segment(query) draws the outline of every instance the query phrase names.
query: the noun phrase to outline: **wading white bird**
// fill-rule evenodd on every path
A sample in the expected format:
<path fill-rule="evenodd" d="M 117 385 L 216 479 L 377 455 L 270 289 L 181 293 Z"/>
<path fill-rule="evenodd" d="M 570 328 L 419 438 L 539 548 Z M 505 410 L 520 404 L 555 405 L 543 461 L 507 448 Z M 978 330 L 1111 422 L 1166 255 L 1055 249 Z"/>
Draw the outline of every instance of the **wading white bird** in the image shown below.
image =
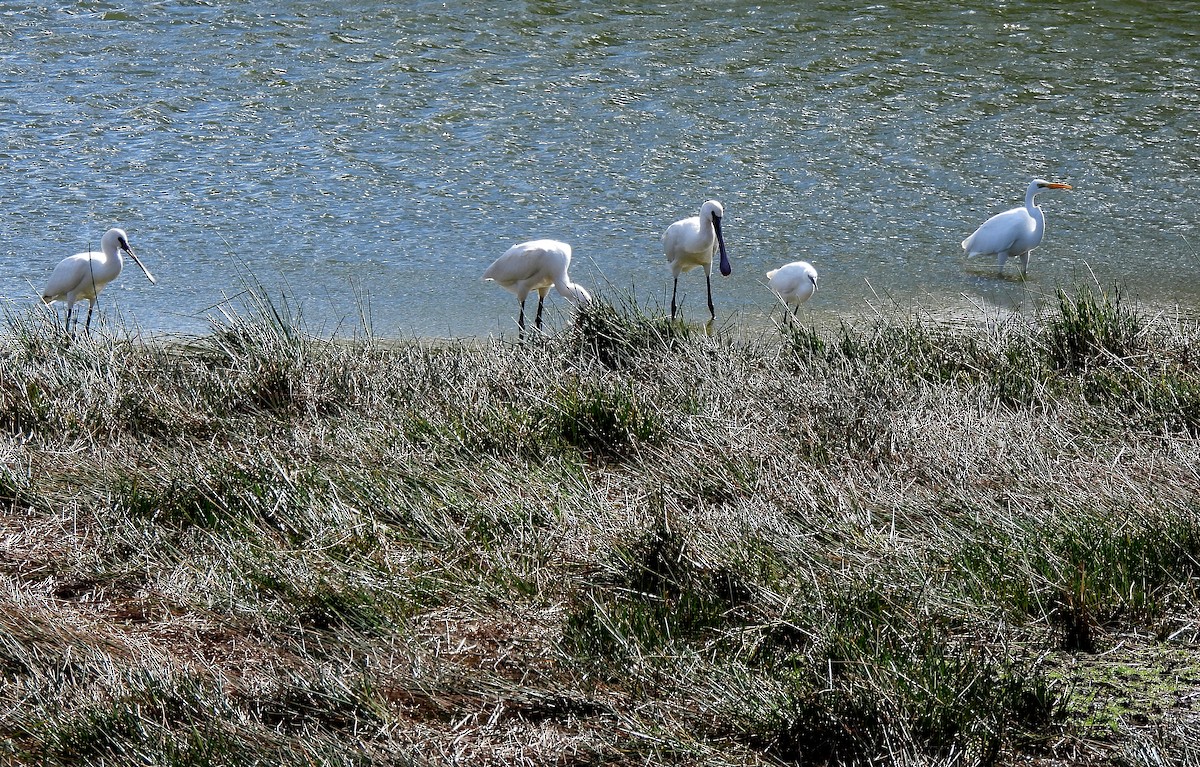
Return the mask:
<path fill-rule="evenodd" d="M 793 316 L 797 313 L 799 306 L 811 298 L 818 288 L 818 273 L 810 263 L 803 261 L 796 261 L 766 272 L 769 286 L 792 310 Z"/>
<path fill-rule="evenodd" d="M 969 257 L 980 255 L 996 255 L 998 271 L 1002 271 L 1006 261 L 1010 256 L 1019 256 L 1022 279 L 1026 276 L 1030 252 L 1042 242 L 1045 229 L 1045 219 L 1041 210 L 1034 202 L 1035 195 L 1047 189 L 1072 189 L 1069 184 L 1049 182 L 1042 179 L 1033 179 L 1028 186 L 1023 207 L 1014 208 L 991 217 L 960 244 Z"/>
<path fill-rule="evenodd" d="M 103 288 L 119 276 L 124 264 L 121 251 L 128 253 L 142 270 L 153 285 L 157 281 L 131 249 L 125 232 L 118 228 L 111 228 L 101 237 L 101 252 L 81 252 L 65 258 L 56 265 L 42 293 L 42 300 L 46 305 L 58 300 L 66 301 L 66 324 L 69 331 L 73 306 L 79 299 L 88 299 L 89 307 L 85 329 L 89 329 L 93 309 Z"/>
<path fill-rule="evenodd" d="M 537 291 L 539 298 L 534 327 L 541 328 L 544 298 L 552 286 L 563 296 L 580 305 L 586 306 L 591 300 L 590 294 L 581 286 L 571 282 L 568 273 L 572 252 L 570 244 L 554 240 L 542 239 L 514 245 L 486 269 L 483 275 L 483 280 L 492 280 L 516 295 L 520 304 L 519 327 L 523 331 L 525 327 L 524 314 L 525 301 L 530 291 Z"/>
<path fill-rule="evenodd" d="M 679 275 L 698 266 L 703 268 L 706 280 L 708 306 L 711 317 L 715 319 L 711 288 L 711 273 L 714 250 L 719 248 L 721 274 L 727 276 L 732 272 L 723 238 L 721 225 L 723 210 L 722 204 L 714 199 L 703 203 L 699 215 L 677 221 L 668 227 L 662 237 L 662 243 L 674 279 L 671 304 L 671 319 L 676 317 L 676 297 Z"/>

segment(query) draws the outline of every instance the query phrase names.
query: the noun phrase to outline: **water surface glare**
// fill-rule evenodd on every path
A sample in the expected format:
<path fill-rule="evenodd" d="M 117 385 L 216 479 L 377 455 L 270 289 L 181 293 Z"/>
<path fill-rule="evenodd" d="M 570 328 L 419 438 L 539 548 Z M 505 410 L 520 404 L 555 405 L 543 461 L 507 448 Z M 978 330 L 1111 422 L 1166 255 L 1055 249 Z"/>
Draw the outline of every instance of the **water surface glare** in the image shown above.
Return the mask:
<path fill-rule="evenodd" d="M 821 272 L 820 290 L 806 308 L 817 321 L 899 304 L 940 311 L 998 313 L 1035 306 L 1057 286 L 1095 280 L 1154 306 L 1200 307 L 1200 237 L 1194 236 L 1200 168 L 1200 5 L 1188 2 L 949 3 L 631 2 L 324 2 L 317 0 L 168 0 L 124 5 L 100 2 L 0 3 L 0 155 L 5 194 L 0 294 L 10 305 L 32 303 L 59 258 L 96 245 L 108 226 L 122 226 L 160 284 L 153 287 L 132 267 L 101 296 L 100 309 L 125 315 L 149 332 L 204 333 L 213 306 L 254 280 L 292 297 L 316 332 L 352 331 L 364 311 L 380 336 L 476 336 L 515 329 L 516 300 L 479 276 L 511 243 L 548 236 L 574 245 L 573 278 L 594 292 L 631 291 L 649 307 L 666 311 L 671 279 L 658 241 L 664 228 L 713 197 L 723 202 L 733 276 L 713 279 L 718 319 L 751 325 L 781 311 L 765 286 L 765 271 L 791 260 L 809 260 Z M 1029 282 L 996 278 L 990 261 L 966 261 L 958 243 L 989 215 L 1018 204 L 1033 176 L 1069 182 L 1075 190 L 1039 196 L 1048 223 L 1046 240 L 1032 256 Z M 703 274 L 680 279 L 685 315 L 705 319 Z M 567 304 L 555 295 L 549 322 L 561 323 Z"/>

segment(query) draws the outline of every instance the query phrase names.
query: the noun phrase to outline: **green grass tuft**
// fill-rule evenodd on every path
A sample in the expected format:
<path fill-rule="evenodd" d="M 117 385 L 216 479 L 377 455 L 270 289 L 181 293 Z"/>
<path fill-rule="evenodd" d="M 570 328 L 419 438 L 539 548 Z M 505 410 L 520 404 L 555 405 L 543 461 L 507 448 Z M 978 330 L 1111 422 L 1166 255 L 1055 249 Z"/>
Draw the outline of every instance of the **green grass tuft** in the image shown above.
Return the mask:
<path fill-rule="evenodd" d="M 1080 287 L 1072 297 L 1062 287 L 1056 291 L 1059 313 L 1048 322 L 1047 352 L 1052 364 L 1061 369 L 1075 371 L 1122 361 L 1138 353 L 1142 348 L 1141 340 L 1145 330 L 1136 314 L 1121 304 L 1121 292 L 1115 289 L 1111 294 Z"/>

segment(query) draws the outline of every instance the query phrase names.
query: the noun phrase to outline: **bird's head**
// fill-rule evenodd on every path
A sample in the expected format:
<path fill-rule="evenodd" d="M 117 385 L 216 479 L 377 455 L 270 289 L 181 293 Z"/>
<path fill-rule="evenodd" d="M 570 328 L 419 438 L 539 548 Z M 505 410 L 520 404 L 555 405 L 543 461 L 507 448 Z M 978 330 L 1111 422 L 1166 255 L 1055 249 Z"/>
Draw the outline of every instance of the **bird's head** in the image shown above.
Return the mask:
<path fill-rule="evenodd" d="M 128 254 L 145 274 L 148 279 L 152 284 L 156 284 L 156 279 L 140 260 L 129 244 L 127 235 L 121 228 L 111 228 L 102 236 L 102 247 L 107 253 L 115 252 L 118 248 Z"/>
<path fill-rule="evenodd" d="M 1069 190 L 1073 188 L 1068 184 L 1048 181 L 1043 179 L 1034 179 L 1031 184 L 1037 191 L 1041 191 L 1049 189 L 1062 189 Z"/>
<path fill-rule="evenodd" d="M 126 232 L 119 228 L 114 227 L 107 230 L 103 235 L 101 239 L 101 249 L 111 252 L 119 249 L 126 252 L 131 252 L 131 250 Z"/>
<path fill-rule="evenodd" d="M 728 276 L 731 272 L 731 267 L 723 238 L 721 222 L 723 217 L 723 208 L 720 202 L 713 200 L 708 200 L 702 206 L 700 215 L 701 221 L 708 220 L 712 222 L 720 254 L 720 273 L 724 276 Z"/>
<path fill-rule="evenodd" d="M 701 220 L 711 220 L 714 224 L 719 222 L 723 217 L 723 207 L 719 201 L 713 200 L 708 200 L 702 205 L 700 214 Z"/>
<path fill-rule="evenodd" d="M 573 295 L 572 297 L 575 303 L 581 307 L 586 307 L 593 301 L 592 297 L 588 291 L 578 284 L 573 284 Z"/>
<path fill-rule="evenodd" d="M 721 217 L 725 217 L 725 209 L 721 208 L 721 204 L 714 199 L 710 199 L 700 207 L 700 221 L 713 221 L 713 229 L 716 234 L 716 244 L 721 252 L 721 274 L 728 277 L 733 270 L 730 265 L 730 257 L 725 250 L 725 235 L 721 233 Z"/>

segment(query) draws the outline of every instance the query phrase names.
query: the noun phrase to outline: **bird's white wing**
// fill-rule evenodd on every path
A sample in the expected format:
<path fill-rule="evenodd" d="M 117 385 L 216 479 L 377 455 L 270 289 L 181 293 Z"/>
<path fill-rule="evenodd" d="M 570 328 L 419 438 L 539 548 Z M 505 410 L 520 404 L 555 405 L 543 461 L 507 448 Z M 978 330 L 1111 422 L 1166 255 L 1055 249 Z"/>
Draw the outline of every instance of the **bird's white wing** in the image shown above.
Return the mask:
<path fill-rule="evenodd" d="M 782 294 L 790 294 L 796 292 L 803 282 L 807 282 L 808 278 L 806 274 L 799 268 L 783 269 L 779 271 L 771 281 L 772 287 L 778 292 Z"/>
<path fill-rule="evenodd" d="M 483 274 L 483 280 L 491 279 L 501 284 L 511 284 L 543 276 L 549 279 L 561 269 L 565 270 L 570 261 L 571 252 L 569 246 L 551 241 L 532 241 L 513 246 L 488 267 Z"/>
<path fill-rule="evenodd" d="M 68 293 L 78 289 L 88 276 L 89 266 L 89 254 L 83 253 L 65 258 L 56 265 L 43 291 L 43 299 L 51 300 L 64 296 Z"/>
<path fill-rule="evenodd" d="M 999 253 L 1010 250 L 1021 236 L 1029 231 L 1033 222 L 1024 208 L 1014 208 L 989 218 L 970 236 L 962 242 L 962 247 L 970 255 Z"/>
<path fill-rule="evenodd" d="M 495 260 L 483 273 L 483 280 L 494 280 L 501 283 L 515 282 L 531 275 L 535 269 L 529 258 L 525 256 L 525 252 L 512 248 Z"/>
<path fill-rule="evenodd" d="M 815 283 L 809 270 L 798 264 L 790 264 L 768 273 L 769 284 L 772 289 L 779 293 L 784 295 L 810 292 Z"/>
<path fill-rule="evenodd" d="M 663 234 L 662 241 L 666 258 L 669 263 L 675 262 L 680 256 L 697 251 L 696 241 L 700 239 L 700 223 L 698 217 L 690 217 L 671 224 Z"/>

